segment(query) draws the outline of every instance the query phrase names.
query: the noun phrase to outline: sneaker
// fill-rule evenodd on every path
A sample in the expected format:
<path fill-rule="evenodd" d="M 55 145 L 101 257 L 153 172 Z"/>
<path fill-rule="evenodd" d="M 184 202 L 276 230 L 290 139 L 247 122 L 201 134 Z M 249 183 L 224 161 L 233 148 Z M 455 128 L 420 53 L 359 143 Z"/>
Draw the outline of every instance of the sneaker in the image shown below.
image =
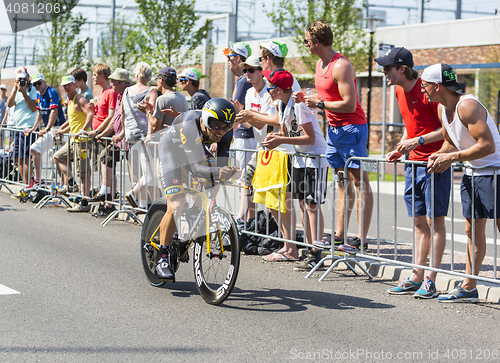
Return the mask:
<path fill-rule="evenodd" d="M 331 242 L 328 238 L 327 240 L 315 241 L 313 243 L 314 246 L 326 249 L 331 249 Z M 339 246 L 343 245 L 344 244 L 344 240 L 342 238 L 335 236 L 334 237 L 334 248 L 335 250 L 339 250 Z"/>
<path fill-rule="evenodd" d="M 68 187 L 65 185 L 59 186 L 61 185 L 53 185 L 52 188 L 57 191 L 58 194 L 66 194 L 68 191 Z"/>
<path fill-rule="evenodd" d="M 173 280 L 174 279 L 174 275 L 169 265 L 168 260 L 168 247 L 166 248 L 165 249 L 162 245 L 160 248 L 160 257 L 156 266 L 155 271 L 156 275 L 161 279 L 169 280 Z"/>
<path fill-rule="evenodd" d="M 20 190 L 17 194 L 13 194 L 12 193 L 11 198 L 16 199 L 22 199 L 28 196 L 30 194 L 24 191 L 25 190 Z"/>
<path fill-rule="evenodd" d="M 79 188 L 78 184 L 74 184 L 72 185 L 68 185 L 67 188 L 67 192 L 71 193 L 75 193 L 79 192 Z"/>
<path fill-rule="evenodd" d="M 462 282 L 457 285 L 457 287 L 447 294 L 442 295 L 438 296 L 438 302 L 445 303 L 456 303 L 463 302 L 474 303 L 478 302 L 478 291 L 476 287 L 470 290 L 467 290 L 461 287 Z"/>
<path fill-rule="evenodd" d="M 111 207 L 107 207 L 106 205 L 100 205 L 98 211 L 99 212 L 93 213 L 94 218 L 95 217 L 106 217 L 110 214 L 116 210 L 116 208 L 113 204 Z"/>
<path fill-rule="evenodd" d="M 301 271 L 310 270 L 315 267 L 321 258 L 321 251 L 308 251 L 305 258 L 301 261 L 296 263 L 294 269 L 296 271 Z"/>
<path fill-rule="evenodd" d="M 387 290 L 388 293 L 394 295 L 399 295 L 412 294 L 416 292 L 420 287 L 422 283 L 416 283 L 410 280 L 409 276 L 407 279 L 401 281 L 398 286 L 391 288 Z"/>
<path fill-rule="evenodd" d="M 93 203 L 98 202 L 110 201 L 113 200 L 113 196 L 109 193 L 105 194 L 101 194 L 99 193 L 93 197 L 90 200 L 89 198 L 89 202 Z"/>
<path fill-rule="evenodd" d="M 72 196 L 68 198 L 69 201 L 76 204 L 80 203 L 83 198 L 80 196 Z"/>
<path fill-rule="evenodd" d="M 125 198 L 131 207 L 136 208 L 138 208 L 138 205 L 132 192 L 133 191 L 129 191 L 129 192 L 125 194 Z"/>
<path fill-rule="evenodd" d="M 413 296 L 414 298 L 419 299 L 431 299 L 437 297 L 438 295 L 435 284 L 428 276 L 426 276 L 424 281 L 422 282 L 421 287 L 417 290 Z"/>
<path fill-rule="evenodd" d="M 68 212 L 72 213 L 85 212 L 89 212 L 91 209 L 90 205 L 88 205 L 88 204 L 84 206 L 81 204 L 77 204 L 77 205 L 71 208 L 67 209 Z"/>
<path fill-rule="evenodd" d="M 30 184 L 26 187 L 24 188 L 26 189 L 30 189 L 34 188 L 39 185 L 39 182 L 37 181 L 33 178 L 32 180 L 31 178 Z"/>
<path fill-rule="evenodd" d="M 362 240 L 358 237 L 355 237 L 354 239 L 347 244 L 360 252 L 361 241 Z M 365 240 L 365 244 L 363 245 L 363 249 L 365 252 L 369 252 L 368 248 L 368 244 Z"/>

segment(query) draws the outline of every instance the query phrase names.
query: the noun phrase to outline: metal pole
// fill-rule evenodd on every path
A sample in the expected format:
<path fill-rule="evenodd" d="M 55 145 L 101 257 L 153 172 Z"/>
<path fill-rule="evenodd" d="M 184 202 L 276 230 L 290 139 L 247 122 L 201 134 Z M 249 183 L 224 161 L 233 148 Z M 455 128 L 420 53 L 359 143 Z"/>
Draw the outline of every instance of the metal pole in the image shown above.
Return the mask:
<path fill-rule="evenodd" d="M 500 118 L 500 91 L 498 91 L 497 100 L 497 106 L 496 119 L 496 123 L 498 129 Z"/>
<path fill-rule="evenodd" d="M 18 66 L 17 65 L 17 42 L 18 22 L 17 13 L 14 18 L 15 25 L 15 29 L 14 33 L 15 37 L 14 46 L 14 67 Z"/>
<path fill-rule="evenodd" d="M 371 98 L 372 76 L 372 56 L 373 42 L 374 32 L 372 31 L 371 30 L 370 35 L 369 59 L 368 76 L 367 99 L 367 114 L 366 112 L 367 120 L 368 132 L 367 151 L 369 155 L 370 146 L 369 148 L 370 142 L 370 128 L 371 106 Z"/>
<path fill-rule="evenodd" d="M 457 0 L 456 15 L 456 19 L 461 19 L 462 7 L 462 0 Z"/>
<path fill-rule="evenodd" d="M 115 48 L 115 16 L 116 4 L 116 0 L 113 0 L 112 3 L 112 47 Z"/>
<path fill-rule="evenodd" d="M 235 0 L 235 22 L 234 26 L 235 42 L 238 42 L 238 24 L 238 0 Z"/>
<path fill-rule="evenodd" d="M 418 9 L 419 13 L 419 21 L 420 23 L 424 23 L 424 1 L 426 0 L 420 0 Z"/>
<path fill-rule="evenodd" d="M 386 111 L 387 93 L 386 95 L 387 90 L 387 86 L 386 77 L 384 73 L 383 80 L 383 95 L 382 116 L 382 151 L 381 149 L 382 154 L 382 158 L 385 158 L 386 140 Z M 382 181 L 385 181 L 385 163 L 382 163 Z"/>

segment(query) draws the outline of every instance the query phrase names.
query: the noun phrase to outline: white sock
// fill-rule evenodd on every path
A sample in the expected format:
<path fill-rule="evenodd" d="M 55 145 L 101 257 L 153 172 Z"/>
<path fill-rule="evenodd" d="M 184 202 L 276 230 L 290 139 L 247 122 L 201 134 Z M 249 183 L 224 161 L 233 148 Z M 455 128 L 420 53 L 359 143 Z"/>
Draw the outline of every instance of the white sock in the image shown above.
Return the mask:
<path fill-rule="evenodd" d="M 99 194 L 104 195 L 108 193 L 109 193 L 110 188 L 105 185 L 101 185 L 99 192 Z"/>

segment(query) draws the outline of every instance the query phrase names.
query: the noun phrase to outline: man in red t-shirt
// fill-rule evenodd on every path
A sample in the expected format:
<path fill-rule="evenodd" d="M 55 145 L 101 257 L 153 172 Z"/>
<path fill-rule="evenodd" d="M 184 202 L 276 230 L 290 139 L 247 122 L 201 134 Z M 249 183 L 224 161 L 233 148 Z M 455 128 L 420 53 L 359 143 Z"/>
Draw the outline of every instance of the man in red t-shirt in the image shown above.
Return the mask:
<path fill-rule="evenodd" d="M 95 113 L 92 125 L 92 130 L 88 135 L 92 138 L 96 137 L 98 141 L 98 152 L 95 153 L 96 157 L 95 160 L 98 161 L 107 143 L 101 140 L 102 133 L 104 133 L 113 119 L 117 100 L 117 95 L 111 86 L 109 78 L 111 71 L 110 67 L 102 63 L 98 63 L 93 68 L 93 80 L 94 84 L 99 85 L 102 89 L 101 93 L 95 103 L 94 108 Z M 107 166 L 101 162 L 101 186 L 98 194 L 93 197 L 89 202 L 104 202 L 105 200 L 112 201 L 114 197 L 116 185 L 116 178 L 113 168 Z M 114 205 L 107 203 L 100 206 L 98 216 L 106 216 L 115 210 Z"/>
<path fill-rule="evenodd" d="M 427 162 L 430 155 L 440 150 L 443 143 L 443 133 L 437 110 L 438 103 L 430 102 L 421 90 L 422 84 L 417 72 L 413 68 L 414 64 L 411 52 L 404 48 L 398 47 L 390 50 L 382 57 L 374 59 L 377 63 L 383 67 L 383 72 L 387 78 L 387 85 L 396 85 L 396 95 L 400 111 L 406 127 L 402 138 L 397 146 L 397 150 L 390 152 L 387 156 L 387 161 L 396 161 L 404 154 L 409 154 L 409 160 Z M 407 165 L 404 196 L 409 217 L 415 217 L 415 263 L 425 267 L 431 249 L 430 242 L 432 232 L 434 236 L 434 258 L 431 262 L 434 268 L 440 267 L 446 243 L 446 232 L 444 220 L 448 210 L 449 198 L 451 186 L 451 173 L 450 169 L 443 173 L 428 173 L 427 166 Z M 414 268 L 411 276 L 405 280 L 401 281 L 399 285 L 388 290 L 389 294 L 412 294 L 416 298 L 433 298 L 437 296 L 436 287 L 434 281 L 438 272 L 430 271 L 424 279 L 425 270 Z M 434 176 L 434 212 L 431 208 L 431 180 Z M 434 216 L 434 230 L 430 231 L 432 218 Z M 412 192 L 413 182 L 416 188 Z"/>
<path fill-rule="evenodd" d="M 326 159 L 339 177 L 339 193 L 337 197 L 337 216 L 336 233 L 331 244 L 326 241 L 315 242 L 316 246 L 337 248 L 346 252 L 363 249 L 367 251 L 368 245 L 366 239 L 371 221 L 373 206 L 373 197 L 367 170 L 361 173 L 360 160 L 350 160 L 347 166 L 348 170 L 346 187 L 344 187 L 343 171 L 348 159 L 352 157 L 367 157 L 368 130 L 366 117 L 359 101 L 356 88 L 356 73 L 350 61 L 332 48 L 333 40 L 333 33 L 329 25 L 324 21 L 320 20 L 312 23 L 307 26 L 304 43 L 312 55 L 316 55 L 320 58 L 316 66 L 315 83 L 318 95 L 303 96 L 300 92 L 297 96 L 298 101 L 305 101 L 308 107 L 323 109 L 328 120 Z M 354 184 L 358 198 L 357 208 L 358 224 L 357 236 L 350 241 L 345 240 L 346 231 L 343 226 L 348 225 L 355 199 Z M 348 202 L 344 205 L 344 197 L 346 193 Z"/>

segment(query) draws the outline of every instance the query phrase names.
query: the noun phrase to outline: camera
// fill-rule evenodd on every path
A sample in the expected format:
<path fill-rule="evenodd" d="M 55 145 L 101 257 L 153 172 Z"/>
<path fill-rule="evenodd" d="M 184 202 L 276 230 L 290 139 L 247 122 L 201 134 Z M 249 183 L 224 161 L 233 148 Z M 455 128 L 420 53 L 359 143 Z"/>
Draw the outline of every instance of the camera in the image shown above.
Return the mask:
<path fill-rule="evenodd" d="M 19 78 L 19 83 L 21 87 L 27 86 L 26 85 L 26 80 L 25 78 L 21 78 L 20 80 Z"/>

